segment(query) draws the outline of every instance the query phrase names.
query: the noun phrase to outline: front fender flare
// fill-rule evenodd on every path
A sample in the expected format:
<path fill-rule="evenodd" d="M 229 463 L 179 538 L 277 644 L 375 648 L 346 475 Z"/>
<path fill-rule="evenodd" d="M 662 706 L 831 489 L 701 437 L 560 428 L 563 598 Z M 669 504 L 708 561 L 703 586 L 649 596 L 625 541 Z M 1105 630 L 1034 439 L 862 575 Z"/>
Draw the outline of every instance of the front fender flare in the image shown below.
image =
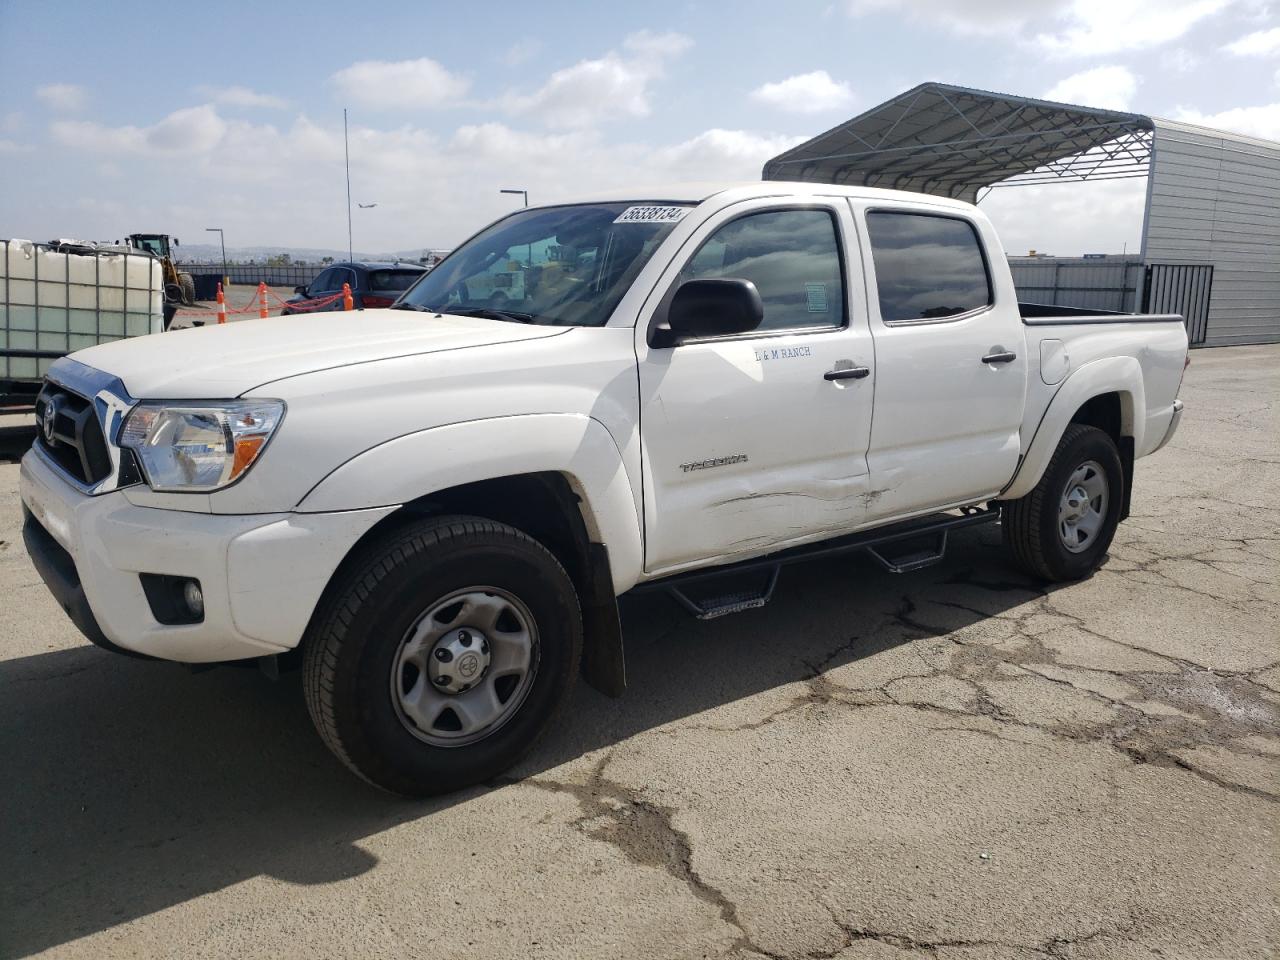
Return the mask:
<path fill-rule="evenodd" d="M 611 434 L 598 420 L 579 414 L 534 414 L 462 422 L 432 428 L 391 439 L 357 455 L 333 470 L 303 497 L 295 509 L 300 512 L 342 511 L 403 504 L 445 489 L 479 481 L 531 473 L 550 472 L 564 475 L 581 501 L 582 516 L 590 539 L 607 547 L 616 595 L 624 592 L 640 579 L 643 559 L 641 531 L 632 487 L 620 452 Z"/>
<path fill-rule="evenodd" d="M 1094 397 L 1110 393 L 1119 393 L 1121 405 L 1121 435 L 1133 437 L 1135 446 L 1141 450 L 1146 421 L 1145 398 L 1142 371 L 1138 360 L 1132 357 L 1110 357 L 1086 363 L 1067 377 L 1053 397 L 1039 423 L 1018 469 L 1010 483 L 1000 494 L 1000 499 L 1007 500 L 1017 499 L 1031 492 L 1039 482 L 1071 419 L 1084 404 Z"/>

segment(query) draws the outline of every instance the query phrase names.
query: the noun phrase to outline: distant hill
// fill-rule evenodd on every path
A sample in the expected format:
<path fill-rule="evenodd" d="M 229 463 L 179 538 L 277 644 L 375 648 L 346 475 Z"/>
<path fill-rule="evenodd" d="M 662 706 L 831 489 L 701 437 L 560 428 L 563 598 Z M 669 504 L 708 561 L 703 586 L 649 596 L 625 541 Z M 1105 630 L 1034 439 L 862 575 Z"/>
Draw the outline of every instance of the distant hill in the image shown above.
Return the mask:
<path fill-rule="evenodd" d="M 295 262 L 318 263 L 327 256 L 339 262 L 348 259 L 347 251 L 327 248 L 301 248 L 274 246 L 256 246 L 252 247 L 227 247 L 227 260 L 234 262 L 263 261 L 286 254 Z M 223 254 L 218 244 L 181 244 L 177 251 L 177 258 L 183 262 L 198 262 L 219 263 Z M 355 260 L 417 260 L 429 250 L 441 248 L 422 247 L 416 249 L 385 252 L 354 251 Z"/>

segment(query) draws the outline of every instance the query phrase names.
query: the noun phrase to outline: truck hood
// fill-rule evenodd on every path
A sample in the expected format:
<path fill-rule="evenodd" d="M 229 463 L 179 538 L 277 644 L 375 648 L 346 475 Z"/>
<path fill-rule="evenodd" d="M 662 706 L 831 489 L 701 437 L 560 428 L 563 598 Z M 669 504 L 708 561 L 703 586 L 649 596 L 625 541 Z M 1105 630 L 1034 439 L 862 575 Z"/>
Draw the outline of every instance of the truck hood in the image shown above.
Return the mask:
<path fill-rule="evenodd" d="M 535 326 L 478 318 L 385 309 L 375 309 L 353 312 L 336 312 L 251 320 L 175 331 L 107 343 L 74 353 L 75 360 L 118 377 L 133 398 L 210 399 L 233 397 L 277 380 L 325 369 L 414 355 L 545 338 L 566 332 L 566 328 Z"/>

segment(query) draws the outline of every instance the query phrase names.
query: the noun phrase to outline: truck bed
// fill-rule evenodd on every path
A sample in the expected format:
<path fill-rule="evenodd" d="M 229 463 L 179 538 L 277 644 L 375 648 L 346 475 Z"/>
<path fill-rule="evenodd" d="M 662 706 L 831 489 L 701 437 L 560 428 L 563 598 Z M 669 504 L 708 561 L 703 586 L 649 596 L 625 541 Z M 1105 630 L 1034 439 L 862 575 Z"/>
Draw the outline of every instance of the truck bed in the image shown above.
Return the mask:
<path fill-rule="evenodd" d="M 1022 302 L 1018 306 L 1024 323 L 1034 325 L 1090 323 L 1141 323 L 1177 321 L 1182 322 L 1183 318 L 1176 314 L 1145 314 Z"/>

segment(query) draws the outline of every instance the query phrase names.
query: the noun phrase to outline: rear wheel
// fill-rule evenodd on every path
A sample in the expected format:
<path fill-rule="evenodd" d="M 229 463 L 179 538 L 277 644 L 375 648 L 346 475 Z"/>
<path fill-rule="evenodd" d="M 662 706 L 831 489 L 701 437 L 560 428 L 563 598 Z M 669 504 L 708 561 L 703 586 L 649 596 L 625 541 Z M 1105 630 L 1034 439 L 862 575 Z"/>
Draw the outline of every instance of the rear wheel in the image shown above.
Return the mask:
<path fill-rule="evenodd" d="M 184 272 L 179 272 L 178 276 L 183 305 L 193 305 L 196 301 L 194 280 L 191 274 Z"/>
<path fill-rule="evenodd" d="M 1002 528 L 1004 541 L 1016 561 L 1030 573 L 1050 581 L 1064 581 L 1085 578 L 1099 567 L 1113 538 L 1122 508 L 1125 480 L 1116 443 L 1107 433 L 1094 427 L 1070 423 L 1037 486 L 1026 496 L 1003 504 Z"/>
<path fill-rule="evenodd" d="M 572 687 L 581 653 L 582 629 L 577 597 L 570 579 L 551 553 L 531 538 L 509 526 L 477 518 L 453 516 L 419 521 L 369 545 L 342 576 L 306 642 L 304 686 L 311 716 L 324 741 L 349 768 L 379 787 L 408 796 L 448 792 L 489 779 L 516 763 L 551 725 Z"/>

